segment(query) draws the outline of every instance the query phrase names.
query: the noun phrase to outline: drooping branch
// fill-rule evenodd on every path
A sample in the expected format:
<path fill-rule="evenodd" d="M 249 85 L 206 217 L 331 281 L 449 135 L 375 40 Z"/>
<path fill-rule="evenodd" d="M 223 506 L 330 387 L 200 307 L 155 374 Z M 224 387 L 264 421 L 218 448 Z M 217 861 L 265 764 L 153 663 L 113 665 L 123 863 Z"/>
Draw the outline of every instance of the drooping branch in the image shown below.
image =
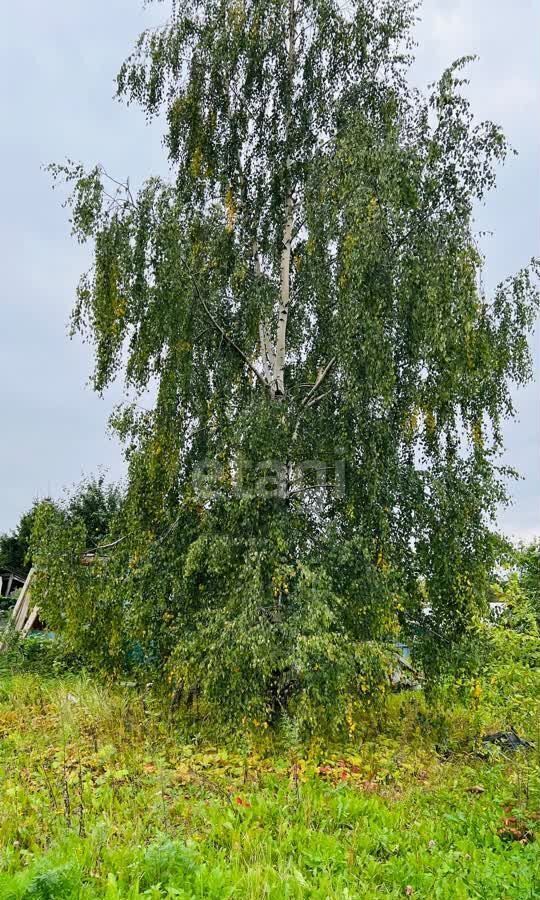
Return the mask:
<path fill-rule="evenodd" d="M 194 290 L 208 319 L 221 335 L 221 337 L 239 356 L 261 384 L 266 388 L 268 387 L 267 382 L 263 376 L 253 364 L 247 355 L 227 331 L 212 312 L 207 303 L 201 290 L 196 276 L 191 267 L 186 254 L 182 254 L 184 264 L 188 275 L 191 280 Z"/>
<path fill-rule="evenodd" d="M 269 385 L 264 377 L 253 364 L 249 358 L 232 337 L 230 336 L 211 311 L 206 302 L 195 281 L 194 282 L 195 289 L 204 310 L 209 319 L 221 335 L 224 340 L 232 347 L 252 372 L 265 388 Z"/>

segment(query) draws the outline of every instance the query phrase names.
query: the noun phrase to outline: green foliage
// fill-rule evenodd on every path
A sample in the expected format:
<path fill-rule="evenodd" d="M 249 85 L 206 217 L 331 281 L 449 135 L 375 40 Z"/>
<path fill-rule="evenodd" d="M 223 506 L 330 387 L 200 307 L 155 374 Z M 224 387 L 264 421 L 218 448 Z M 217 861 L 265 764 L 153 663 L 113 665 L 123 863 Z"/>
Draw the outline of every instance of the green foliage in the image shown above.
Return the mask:
<path fill-rule="evenodd" d="M 109 532 L 112 523 L 120 508 L 122 500 L 122 490 L 114 484 L 106 484 L 104 475 L 85 479 L 73 490 L 64 506 L 67 517 L 71 524 L 83 523 L 87 549 L 92 550 L 105 540 Z"/>
<path fill-rule="evenodd" d="M 32 589 L 35 602 L 39 605 L 42 618 L 53 632 L 59 633 L 68 652 L 82 656 L 88 663 L 112 663 L 115 634 L 120 644 L 122 639 L 121 609 L 107 600 L 100 590 L 101 576 L 107 565 L 107 558 L 100 551 L 121 507 L 121 493 L 118 488 L 104 485 L 102 477 L 82 482 L 63 504 L 44 501 L 36 508 L 31 543 L 36 574 Z"/>
<path fill-rule="evenodd" d="M 34 522 L 38 501 L 36 501 L 28 512 L 22 515 L 17 527 L 10 533 L 0 534 L 0 567 L 5 567 L 23 573 L 27 573 L 31 567 L 30 542 L 31 534 Z"/>
<path fill-rule="evenodd" d="M 164 28 L 144 33 L 118 75 L 118 94 L 164 124 L 171 178 L 150 178 L 139 189 L 110 178 L 101 167 L 52 166 L 53 175 L 70 180 L 73 234 L 94 246 L 94 264 L 80 284 L 72 328 L 87 333 L 95 348 L 94 385 L 99 392 L 120 375 L 136 396 L 155 386 L 155 404 L 145 411 L 135 403 L 117 411 L 112 423 L 125 443 L 129 469 L 126 499 L 109 536 L 118 542 L 106 563 L 83 572 L 77 562 L 87 536 L 45 512 L 38 542 L 43 601 L 72 645 L 96 663 L 122 669 L 138 653 L 146 667 L 168 672 L 175 695 L 199 699 L 215 716 L 275 718 L 287 710 L 307 727 L 346 727 L 346 707 L 381 693 L 390 669 L 386 647 L 424 621 L 426 672 L 438 678 L 444 648 L 457 647 L 486 606 L 495 551 L 488 525 L 504 495 L 500 458 L 502 421 L 512 413 L 511 385 L 528 380 L 531 370 L 527 339 L 537 308 L 536 262 L 501 284 L 490 298 L 483 292 L 472 210 L 494 185 L 496 165 L 507 155 L 506 139 L 493 123 L 475 123 L 464 93 L 463 59 L 448 68 L 427 98 L 408 86 L 406 76 L 416 5 L 405 0 L 355 0 L 348 9 L 327 0 L 212 0 L 172 5 Z M 307 459 L 324 472 L 324 485 L 304 470 Z"/>
<path fill-rule="evenodd" d="M 61 867 L 49 869 L 40 874 L 34 875 L 23 895 L 23 900 L 72 900 L 78 891 L 80 884 L 80 878 L 72 865 L 66 865 Z"/>
<path fill-rule="evenodd" d="M 73 670 L 80 670 L 82 662 L 67 649 L 61 638 L 52 639 L 50 634 L 37 632 L 25 638 L 8 627 L 2 634 L 2 651 L 0 655 L 0 672 L 2 676 L 26 673 L 49 677 L 57 676 Z"/>
<path fill-rule="evenodd" d="M 499 602 L 503 603 L 504 607 L 499 619 L 500 623 L 518 633 L 525 634 L 533 637 L 538 636 L 539 632 L 535 607 L 525 587 L 524 581 L 516 572 L 512 572 L 496 595 Z"/>
<path fill-rule="evenodd" d="M 89 588 L 99 588 L 99 575 L 108 561 L 99 552 L 121 508 L 122 494 L 118 487 L 105 485 L 103 477 L 86 479 L 62 503 L 46 500 L 36 505 L 31 540 L 31 550 L 36 573 L 32 588 L 34 601 L 39 605 L 41 618 L 53 632 L 59 634 L 62 648 L 60 655 L 72 660 L 80 658 L 91 663 L 102 662 L 104 652 L 107 659 L 114 639 L 110 631 L 112 620 L 108 613 L 110 605 L 99 600 Z"/>
<path fill-rule="evenodd" d="M 537 620 L 540 626 L 540 539 L 530 544 L 521 547 L 517 556 L 517 563 L 521 588 L 531 604 L 536 616 Z"/>
<path fill-rule="evenodd" d="M 441 710 L 455 707 L 456 703 L 475 706 L 477 714 L 477 737 L 486 727 L 489 719 L 502 729 L 519 728 L 536 741 L 540 735 L 540 634 L 533 609 L 522 589 L 518 576 L 514 573 L 497 588 L 495 596 L 504 606 L 503 612 L 493 621 L 482 621 L 475 630 L 475 640 L 464 647 L 454 662 L 451 673 L 441 677 L 429 699 Z"/>
<path fill-rule="evenodd" d="M 121 502 L 121 490 L 113 485 L 106 485 L 103 475 L 84 480 L 73 492 L 68 501 L 65 511 L 70 521 L 84 524 L 88 550 L 93 548 L 108 532 L 111 520 L 118 510 Z M 0 566 L 27 574 L 33 562 L 32 549 L 32 534 L 38 513 L 43 505 L 60 510 L 63 506 L 49 498 L 35 501 L 29 511 L 23 514 L 17 526 L 12 532 L 0 535 Z"/>

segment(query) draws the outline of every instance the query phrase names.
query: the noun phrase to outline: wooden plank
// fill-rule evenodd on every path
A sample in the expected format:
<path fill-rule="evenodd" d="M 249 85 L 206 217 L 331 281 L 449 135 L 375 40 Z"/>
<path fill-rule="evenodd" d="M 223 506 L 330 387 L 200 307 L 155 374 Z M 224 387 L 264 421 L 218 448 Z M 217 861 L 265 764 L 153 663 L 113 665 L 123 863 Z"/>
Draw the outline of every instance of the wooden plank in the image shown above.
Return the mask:
<path fill-rule="evenodd" d="M 30 607 L 31 591 L 31 586 L 36 570 L 32 568 L 27 577 L 19 597 L 15 605 L 12 616 L 13 623 L 15 630 L 22 632 L 28 616 Z"/>
<path fill-rule="evenodd" d="M 39 615 L 39 610 L 38 606 L 34 606 L 30 612 L 26 621 L 26 622 L 22 628 L 21 633 L 25 637 L 32 629 L 36 623 L 38 619 Z"/>

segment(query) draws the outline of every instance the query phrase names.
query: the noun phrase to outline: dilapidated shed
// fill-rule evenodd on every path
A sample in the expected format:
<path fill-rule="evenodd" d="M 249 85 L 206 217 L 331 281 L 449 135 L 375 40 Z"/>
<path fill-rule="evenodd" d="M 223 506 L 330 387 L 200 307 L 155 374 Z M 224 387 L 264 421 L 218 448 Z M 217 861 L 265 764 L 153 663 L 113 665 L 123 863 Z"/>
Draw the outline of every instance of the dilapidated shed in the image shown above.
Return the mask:
<path fill-rule="evenodd" d="M 27 577 L 24 572 L 12 568 L 4 567 L 0 567 L 0 597 L 8 598 L 12 597 L 15 593 L 23 587 Z"/>

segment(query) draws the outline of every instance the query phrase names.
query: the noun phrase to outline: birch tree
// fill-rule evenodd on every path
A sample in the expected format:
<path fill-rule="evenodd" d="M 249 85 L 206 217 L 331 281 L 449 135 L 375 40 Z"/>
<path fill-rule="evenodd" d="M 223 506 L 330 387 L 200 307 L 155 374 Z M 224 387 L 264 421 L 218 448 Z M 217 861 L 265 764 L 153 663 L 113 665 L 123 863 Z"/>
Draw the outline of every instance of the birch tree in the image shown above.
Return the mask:
<path fill-rule="evenodd" d="M 138 638 L 188 693 L 195 691 L 228 714 L 254 709 L 270 718 L 292 708 L 313 723 L 320 710 L 336 712 L 337 694 L 356 704 L 383 682 L 393 642 L 430 608 L 429 632 L 436 644 L 458 640 L 484 602 L 491 558 L 489 520 L 503 494 L 501 422 L 512 413 L 511 385 L 531 376 L 527 337 L 537 306 L 533 263 L 486 295 L 473 220 L 474 207 L 494 185 L 496 167 L 508 150 L 497 125 L 473 121 L 461 72 L 470 60 L 455 62 L 425 97 L 407 84 L 416 5 L 405 0 L 186 0 L 164 4 L 170 14 L 163 27 L 144 33 L 118 74 L 118 97 L 142 107 L 153 127 L 163 127 L 170 178 L 151 177 L 136 190 L 126 175 L 70 165 L 53 169 L 73 182 L 72 223 L 78 240 L 94 242 L 94 266 L 81 280 L 72 324 L 95 343 L 94 388 L 100 392 L 119 375 L 140 399 L 155 385 L 155 400 L 128 403 L 113 416 L 129 460 L 128 499 L 119 528 L 126 535 L 109 567 L 109 587 Z"/>

